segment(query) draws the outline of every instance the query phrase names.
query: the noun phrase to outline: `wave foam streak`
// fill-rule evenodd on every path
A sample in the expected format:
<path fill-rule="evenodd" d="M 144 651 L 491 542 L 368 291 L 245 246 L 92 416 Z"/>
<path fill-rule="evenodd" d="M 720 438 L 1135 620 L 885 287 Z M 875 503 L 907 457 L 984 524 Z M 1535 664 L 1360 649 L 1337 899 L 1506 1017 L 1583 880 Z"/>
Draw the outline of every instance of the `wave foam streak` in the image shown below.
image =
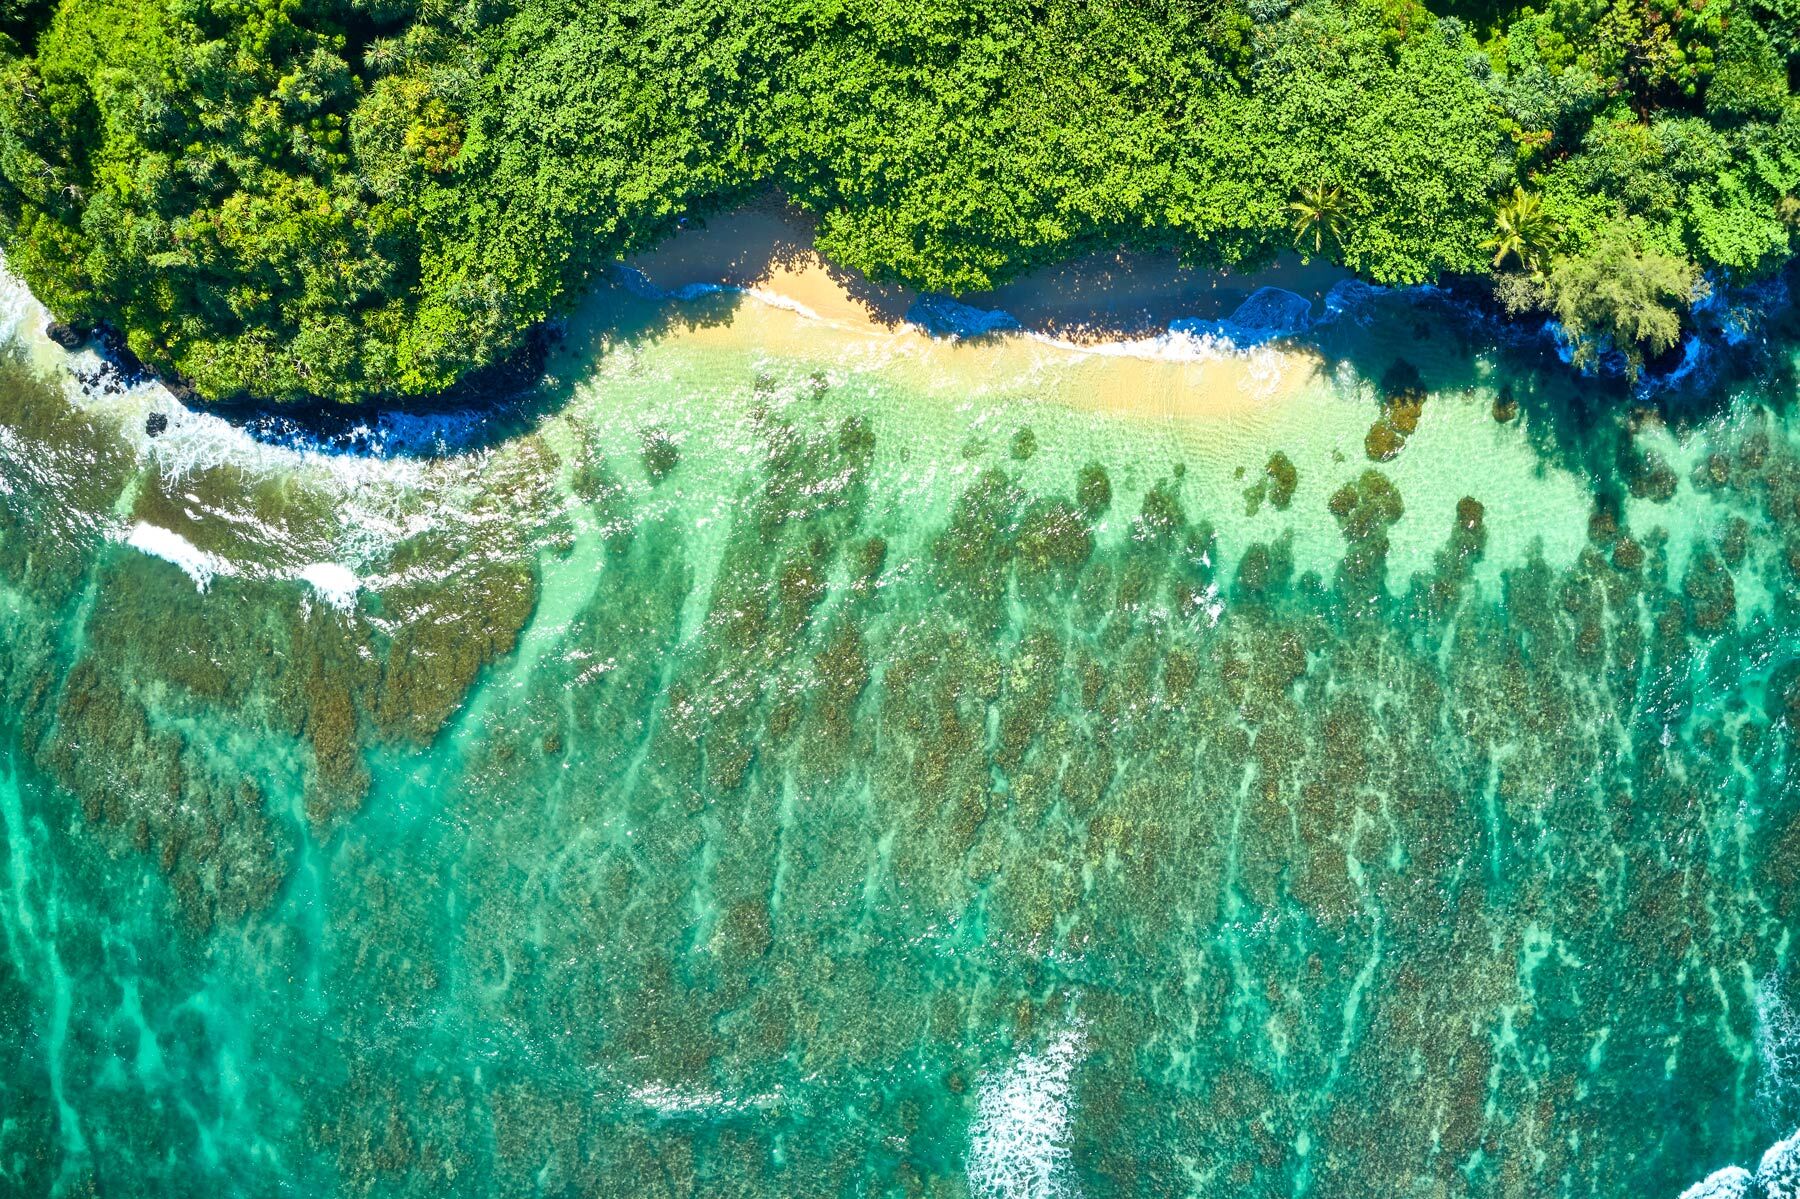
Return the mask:
<path fill-rule="evenodd" d="M 1041 1054 L 1022 1054 L 1009 1068 L 984 1078 L 978 1100 L 978 1114 L 971 1130 L 968 1176 L 972 1193 L 985 1199 L 1060 1199 L 1080 1193 L 1068 1176 L 1068 1136 L 1071 1125 L 1071 1076 L 1085 1052 L 1085 1039 L 1079 1026 L 1063 1033 Z"/>

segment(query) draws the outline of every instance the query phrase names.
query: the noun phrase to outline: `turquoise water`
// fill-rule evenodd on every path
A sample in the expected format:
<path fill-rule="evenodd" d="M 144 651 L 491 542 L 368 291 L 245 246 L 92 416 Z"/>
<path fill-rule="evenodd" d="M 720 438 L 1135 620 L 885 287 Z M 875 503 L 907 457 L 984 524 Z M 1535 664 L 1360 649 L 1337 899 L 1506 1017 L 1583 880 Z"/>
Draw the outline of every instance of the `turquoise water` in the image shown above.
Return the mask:
<path fill-rule="evenodd" d="M 518 433 L 431 458 L 271 446 L 146 388 L 89 396 L 24 332 L 0 388 L 0 1193 L 190 1195 L 1660 1196 L 1712 1181 L 1777 1197 L 1800 1164 L 1800 1048 L 1790 935 L 1800 914 L 1800 439 L 1783 358 L 1662 420 L 1556 366 L 1504 354 L 1441 308 L 1398 297 L 1302 346 L 1306 382 L 1200 419 L 1128 413 L 1081 390 L 1138 377 L 1059 350 L 853 353 L 841 330 L 717 296 L 576 336 L 539 415 Z M 1403 357 L 1428 393 L 1417 429 L 1386 463 L 1364 448 Z"/>

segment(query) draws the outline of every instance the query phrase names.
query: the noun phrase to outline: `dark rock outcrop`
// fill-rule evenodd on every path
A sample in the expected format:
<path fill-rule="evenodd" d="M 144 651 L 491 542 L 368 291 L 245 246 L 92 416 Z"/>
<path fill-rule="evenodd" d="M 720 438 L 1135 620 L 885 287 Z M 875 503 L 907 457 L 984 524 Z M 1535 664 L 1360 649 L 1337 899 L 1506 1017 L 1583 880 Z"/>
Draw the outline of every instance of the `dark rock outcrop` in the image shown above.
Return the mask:
<path fill-rule="evenodd" d="M 72 351 L 80 348 L 87 340 L 92 331 L 75 324 L 53 320 L 46 326 L 45 333 L 48 338 L 63 349 Z"/>

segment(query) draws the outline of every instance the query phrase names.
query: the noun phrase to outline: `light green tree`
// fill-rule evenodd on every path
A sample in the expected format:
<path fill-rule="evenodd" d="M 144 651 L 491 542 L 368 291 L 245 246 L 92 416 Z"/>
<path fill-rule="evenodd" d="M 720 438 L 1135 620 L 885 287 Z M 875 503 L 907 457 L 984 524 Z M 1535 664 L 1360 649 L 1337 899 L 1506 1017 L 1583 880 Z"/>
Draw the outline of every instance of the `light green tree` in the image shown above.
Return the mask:
<path fill-rule="evenodd" d="M 1574 343 L 1576 364 L 1589 363 L 1609 345 L 1625 354 L 1628 377 L 1635 381 L 1646 357 L 1667 351 L 1679 341 L 1683 313 L 1707 291 L 1695 264 L 1677 256 L 1641 247 L 1628 228 L 1618 223 L 1608 226 L 1589 249 L 1578 255 L 1558 255 L 1552 263 L 1546 287 L 1548 305 Z"/>

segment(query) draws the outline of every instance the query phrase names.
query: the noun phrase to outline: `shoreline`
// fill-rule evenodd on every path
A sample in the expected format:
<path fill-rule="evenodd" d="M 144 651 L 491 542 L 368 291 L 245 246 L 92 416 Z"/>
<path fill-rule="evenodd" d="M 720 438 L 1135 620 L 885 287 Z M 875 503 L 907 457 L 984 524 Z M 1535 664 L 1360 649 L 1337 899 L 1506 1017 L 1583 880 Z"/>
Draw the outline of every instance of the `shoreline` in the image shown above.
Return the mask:
<path fill-rule="evenodd" d="M 1005 381 L 1034 380 L 1043 399 L 1073 408 L 1134 418 L 1207 421 L 1239 417 L 1278 405 L 1303 389 L 1324 365 L 1320 354 L 1304 346 L 1269 343 L 1287 334 L 1302 332 L 1328 315 L 1327 295 L 1355 276 L 1333 265 L 1286 259 L 1265 270 L 1236 274 L 1183 267 L 1173 255 L 1116 250 L 1036 270 L 1000 289 L 954 298 L 879 283 L 828 262 L 814 247 L 810 221 L 769 198 L 679 232 L 650 252 L 628 258 L 564 323 L 565 341 L 555 354 L 574 365 L 632 339 L 617 333 L 644 304 L 672 307 L 677 337 L 721 343 L 749 341 L 782 355 L 892 367 L 922 389 L 977 398 Z M 721 319 L 708 319 L 704 306 L 723 296 L 738 300 Z M 1233 324 L 1253 295 L 1260 323 Z"/>
<path fill-rule="evenodd" d="M 1200 270 L 1182 265 L 1173 253 L 1115 249 L 1040 267 L 1001 287 L 956 298 L 878 282 L 828 261 L 815 248 L 811 218 L 771 193 L 678 230 L 650 250 L 615 262 L 564 317 L 537 325 L 515 353 L 430 396 L 373 398 L 349 404 L 328 401 L 200 400 L 178 379 L 111 352 L 117 339 L 100 328 L 73 350 L 41 320 L 24 332 L 44 351 L 56 345 L 89 395 L 156 383 L 178 407 L 219 416 L 265 441 L 333 445 L 333 453 L 384 452 L 356 433 L 369 427 L 452 416 L 485 430 L 424 451 L 433 457 L 520 432 L 609 352 L 640 338 L 680 337 L 755 344 L 786 357 L 894 368 L 927 393 L 953 389 L 966 400 L 998 393 L 1001 380 L 1042 382 L 1041 398 L 1078 409 L 1141 419 L 1214 421 L 1265 414 L 1314 383 L 1330 357 L 1325 326 L 1369 295 L 1387 292 L 1324 260 L 1304 262 L 1291 253 L 1256 271 Z M 1671 356 L 1679 366 L 1653 365 L 1635 390 L 1639 401 L 1709 373 L 1709 335 L 1696 329 Z M 1548 330 L 1538 329 L 1543 352 L 1567 355 Z M 1460 295 L 1455 280 L 1423 291 Z M 1470 318 L 1481 323 L 1492 317 L 1471 300 Z M 1594 382 L 1608 387 L 1615 382 L 1601 369 Z"/>
<path fill-rule="evenodd" d="M 1306 347 L 1263 344 L 1301 330 L 1321 317 L 1330 289 L 1357 277 L 1327 261 L 1302 262 L 1295 254 L 1255 271 L 1202 270 L 1182 265 L 1173 253 L 1117 249 L 1040 267 L 991 291 L 955 297 L 873 282 L 859 272 L 834 265 L 814 248 L 813 220 L 771 193 L 677 231 L 653 248 L 618 263 L 563 317 L 538 325 L 508 358 L 479 369 L 448 390 L 427 396 L 369 398 L 350 405 L 324 400 L 285 402 L 243 396 L 214 401 L 197 397 L 184 379 L 155 370 L 118 349 L 124 344 L 109 328 L 87 330 L 73 347 L 56 334 L 53 314 L 20 333 L 71 358 L 91 357 L 99 362 L 79 378 L 84 391 L 108 394 L 154 381 L 181 406 L 247 426 L 283 426 L 279 441 L 306 427 L 349 429 L 363 422 L 451 413 L 485 414 L 509 426 L 544 388 L 577 381 L 561 373 L 656 326 L 672 323 L 686 335 L 721 337 L 721 328 L 774 338 L 786 353 L 849 351 L 864 360 L 918 358 L 920 365 L 966 385 L 974 376 L 1065 369 L 1087 383 L 1053 390 L 1076 408 L 1164 418 L 1225 417 L 1297 391 L 1321 364 Z M 1237 329 L 1228 320 L 1253 293 L 1272 287 L 1306 303 L 1302 329 Z M 722 322 L 694 317 L 694 306 L 723 293 L 751 302 L 738 304 Z M 799 321 L 807 331 L 801 338 L 780 325 Z M 645 321 L 647 304 L 665 310 Z"/>
<path fill-rule="evenodd" d="M 814 220 L 772 193 L 673 234 L 657 246 L 618 265 L 664 298 L 679 301 L 704 290 L 727 290 L 865 336 L 909 334 L 935 344 L 979 342 L 990 347 L 1025 338 L 1066 352 L 1125 360 L 1167 357 L 1173 340 L 1187 337 L 1190 358 L 1212 362 L 1254 351 L 1323 366 L 1318 350 L 1299 340 L 1331 317 L 1333 293 L 1339 288 L 1432 292 L 1450 297 L 1473 323 L 1496 326 L 1515 347 L 1530 342 L 1596 386 L 1620 388 L 1622 402 L 1652 403 L 1714 379 L 1723 359 L 1756 340 L 1766 322 L 1791 305 L 1798 257 L 1767 278 L 1735 287 L 1721 280 L 1685 311 L 1678 343 L 1647 362 L 1636 381 L 1626 378 L 1623 356 L 1609 349 L 1584 369 L 1573 366 L 1571 345 L 1551 316 L 1504 314 L 1474 281 L 1460 276 L 1411 287 L 1390 288 L 1367 284 L 1346 268 L 1286 251 L 1268 266 L 1245 272 L 1188 268 L 1173 253 L 1123 249 L 1096 251 L 1036 268 L 997 288 L 955 297 L 873 282 L 859 272 L 830 263 L 814 248 Z M 1116 396 L 1098 407 L 1128 412 L 1149 408 L 1159 415 L 1219 415 L 1242 407 L 1223 396 L 1214 404 L 1122 402 Z M 1245 302 L 1272 296 L 1275 311 L 1260 310 L 1242 320 Z M 1270 372 L 1265 362 L 1255 386 L 1268 400 Z M 1209 337 L 1213 353 L 1193 354 L 1194 343 Z"/>
<path fill-rule="evenodd" d="M 646 295 L 641 286 L 615 289 L 572 318 L 551 362 L 551 374 L 578 386 L 600 360 L 642 341 L 677 340 L 723 357 L 746 351 L 792 362 L 810 362 L 827 375 L 842 368 L 885 375 L 919 393 L 959 404 L 1027 392 L 1040 402 L 1132 419 L 1202 422 L 1234 419 L 1279 407 L 1317 377 L 1325 360 L 1307 346 L 1236 343 L 1213 335 L 1161 330 L 1140 338 L 1076 342 L 1017 327 L 944 335 L 908 319 L 889 324 L 869 314 L 818 267 L 800 265 L 770 272 L 749 286 L 707 281 L 661 295 Z M 619 333 L 616 316 L 648 304 L 677 309 L 668 329 Z"/>
<path fill-rule="evenodd" d="M 815 249 L 812 220 L 771 196 L 678 231 L 656 247 L 620 263 L 660 293 L 680 295 L 721 287 L 798 309 L 821 320 L 876 331 L 894 331 L 906 325 L 931 327 L 919 319 L 921 308 L 1004 315 L 1008 323 L 981 332 L 1020 332 L 1083 348 L 1136 341 L 1166 333 L 1173 321 L 1225 321 L 1255 292 L 1271 286 L 1306 299 L 1316 317 L 1332 287 L 1357 278 L 1354 273 L 1323 260 L 1307 262 L 1288 252 L 1268 266 L 1253 271 L 1205 270 L 1183 265 L 1173 253 L 1120 249 L 1091 252 L 1064 262 L 1043 266 L 991 290 L 951 297 L 873 281 L 856 271 L 830 263 Z"/>

